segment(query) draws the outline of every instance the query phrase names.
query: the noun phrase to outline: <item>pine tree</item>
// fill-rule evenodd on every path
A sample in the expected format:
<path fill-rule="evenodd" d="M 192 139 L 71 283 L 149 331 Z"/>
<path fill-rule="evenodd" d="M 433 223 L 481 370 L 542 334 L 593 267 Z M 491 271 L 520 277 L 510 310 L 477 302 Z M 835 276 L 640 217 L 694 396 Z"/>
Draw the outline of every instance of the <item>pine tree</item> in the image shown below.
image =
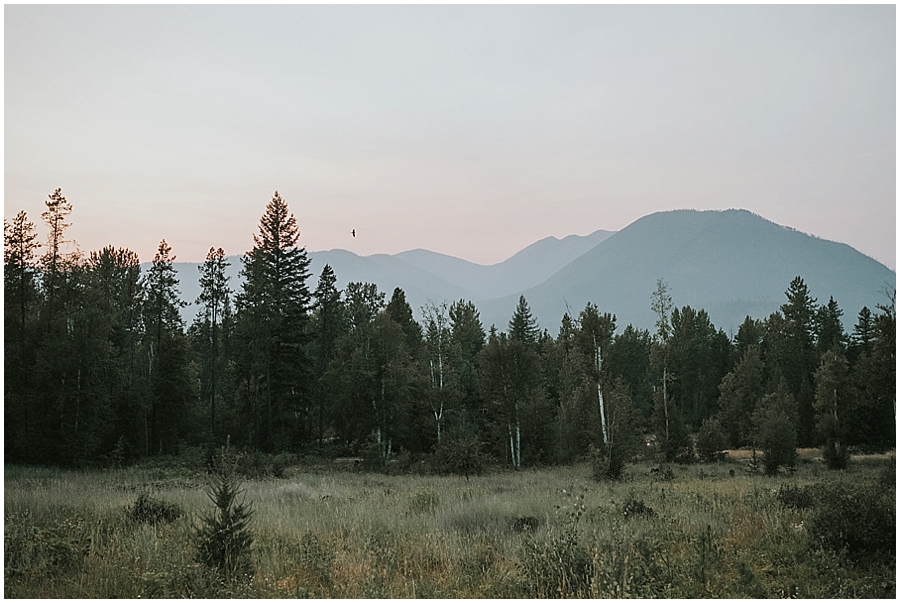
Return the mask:
<path fill-rule="evenodd" d="M 249 369 L 251 422 L 255 425 L 257 444 L 267 451 L 289 448 L 301 434 L 300 427 L 308 419 L 311 368 L 307 353 L 307 327 L 311 298 L 307 283 L 310 261 L 304 248 L 298 246 L 300 232 L 294 215 L 289 212 L 287 204 L 276 191 L 259 222 L 259 233 L 254 235 L 254 246 L 243 258 L 243 289 L 238 298 L 240 330 L 245 346 L 251 353 Z"/>
<path fill-rule="evenodd" d="M 217 398 L 222 371 L 220 360 L 220 339 L 222 328 L 222 319 L 229 301 L 230 291 L 226 271 L 230 263 L 226 261 L 224 249 L 211 247 L 203 264 L 199 267 L 201 292 L 196 303 L 201 305 L 201 311 L 197 318 L 201 325 L 206 352 L 203 364 L 202 379 L 202 388 L 209 400 L 210 424 L 210 433 L 215 439 L 216 431 L 216 422 Z"/>
<path fill-rule="evenodd" d="M 330 390 L 330 382 L 326 377 L 326 371 L 335 354 L 338 338 L 346 331 L 346 321 L 340 292 L 336 286 L 336 277 L 330 265 L 326 264 L 323 268 L 314 294 L 315 302 L 313 320 L 315 371 L 318 376 L 316 383 L 318 439 L 319 451 L 321 455 L 323 437 L 327 414 L 326 403 L 332 396 Z"/>
<path fill-rule="evenodd" d="M 837 349 L 831 349 L 823 355 L 821 365 L 815 374 L 816 390 L 815 406 L 817 432 L 824 443 L 823 455 L 830 469 L 845 469 L 849 455 L 846 438 L 849 415 L 854 412 L 856 393 L 851 381 L 848 362 L 844 356 Z"/>
<path fill-rule="evenodd" d="M 777 364 L 798 407 L 799 416 L 798 435 L 800 445 L 812 445 L 815 440 L 815 433 L 813 403 L 815 396 L 814 373 L 818 364 L 815 348 L 815 332 L 816 300 L 810 296 L 806 284 L 800 276 L 792 280 L 786 293 L 788 301 L 780 307 L 784 320 L 782 338 L 783 345 L 770 358 Z"/>
<path fill-rule="evenodd" d="M 815 322 L 816 330 L 816 346 L 819 356 L 830 350 L 835 349 L 842 351 L 846 349 L 847 338 L 843 330 L 843 325 L 841 319 L 843 312 L 833 298 L 830 296 L 828 304 L 819 307 L 816 312 Z"/>
<path fill-rule="evenodd" d="M 164 238 L 160 243 L 150 268 L 141 283 L 146 293 L 146 301 L 144 305 L 144 316 L 147 347 L 148 371 L 152 395 L 147 428 L 147 453 L 155 452 L 164 453 L 172 452 L 177 436 L 176 418 L 169 411 L 175 409 L 179 411 L 185 402 L 183 390 L 182 367 L 175 365 L 180 360 L 187 364 L 187 358 L 182 356 L 181 343 L 174 343 L 174 338 L 182 335 L 183 325 L 179 310 L 185 304 L 180 298 L 177 275 L 173 265 L 176 258 Z M 169 374 L 174 369 L 178 374 Z"/>
<path fill-rule="evenodd" d="M 11 222 L 4 218 L 4 292 L 6 333 L 16 332 L 15 340 L 18 344 L 20 357 L 24 357 L 26 316 L 29 305 L 35 300 L 37 293 L 35 282 L 35 252 L 41 245 L 36 240 L 38 236 L 34 224 L 27 219 L 27 214 L 21 210 Z"/>
<path fill-rule="evenodd" d="M 524 296 L 520 296 L 517 306 L 508 326 L 508 333 L 510 338 L 520 341 L 527 346 L 535 346 L 538 339 L 539 331 L 536 320 L 532 315 L 530 309 Z"/>
<path fill-rule="evenodd" d="M 729 440 L 730 445 L 735 448 L 749 444 L 751 440 L 751 418 L 755 409 L 765 392 L 764 367 L 758 346 L 751 344 L 733 370 L 724 377 L 719 385 L 720 395 L 719 401 L 721 422 Z"/>
<path fill-rule="evenodd" d="M 451 337 L 454 353 L 455 370 L 458 375 L 462 399 L 469 420 L 474 420 L 475 415 L 482 415 L 478 411 L 480 400 L 478 393 L 478 373 L 477 358 L 479 353 L 485 344 L 485 332 L 477 309 L 472 302 L 461 299 L 450 305 L 448 312 L 450 321 Z"/>
<path fill-rule="evenodd" d="M 52 279 L 58 273 L 63 256 L 61 247 L 68 242 L 65 238 L 65 231 L 71 224 L 64 221 L 72 211 L 72 206 L 61 193 L 61 189 L 57 188 L 45 203 L 47 208 L 42 214 L 42 218 L 48 226 L 48 234 L 47 251 L 43 259 L 45 274 Z"/>

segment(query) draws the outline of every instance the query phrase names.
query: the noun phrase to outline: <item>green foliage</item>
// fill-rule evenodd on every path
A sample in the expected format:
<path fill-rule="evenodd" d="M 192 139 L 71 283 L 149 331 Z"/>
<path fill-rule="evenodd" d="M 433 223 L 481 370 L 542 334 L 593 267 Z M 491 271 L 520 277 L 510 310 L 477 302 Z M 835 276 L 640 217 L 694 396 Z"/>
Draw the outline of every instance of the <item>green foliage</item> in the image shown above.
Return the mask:
<path fill-rule="evenodd" d="M 650 518 L 654 516 L 654 512 L 653 508 L 646 504 L 643 499 L 637 497 L 633 490 L 631 491 L 621 505 L 621 513 L 624 518 L 629 519 L 640 517 Z"/>
<path fill-rule="evenodd" d="M 133 522 L 154 524 L 161 523 L 169 523 L 176 520 L 183 515 L 183 511 L 181 507 L 174 503 L 151 497 L 146 493 L 141 493 L 134 503 L 128 510 L 127 515 Z"/>
<path fill-rule="evenodd" d="M 434 463 L 439 473 L 447 474 L 463 475 L 467 477 L 471 475 L 479 475 L 483 472 L 486 460 L 482 450 L 482 443 L 475 435 L 468 436 L 458 435 L 451 432 L 443 437 L 435 452 Z"/>
<path fill-rule="evenodd" d="M 821 487 L 809 524 L 810 535 L 814 542 L 831 551 L 846 552 L 851 559 L 885 563 L 892 566 L 896 553 L 896 494 L 893 488 L 887 489 L 875 484 L 856 485 L 840 482 L 834 482 Z"/>
<path fill-rule="evenodd" d="M 795 424 L 792 411 L 793 401 L 790 395 L 779 392 L 765 397 L 753 415 L 753 436 L 762 454 L 762 464 L 766 475 L 774 475 L 778 473 L 781 467 L 793 466 L 796 459 L 797 437 Z"/>
<path fill-rule="evenodd" d="M 213 512 L 202 519 L 202 524 L 195 529 L 195 540 L 198 551 L 197 560 L 207 567 L 215 571 L 227 581 L 239 580 L 247 580 L 254 574 L 250 555 L 253 538 L 249 525 L 253 512 L 249 504 L 235 500 L 241 492 L 233 470 L 216 475 L 214 483 L 207 489 L 207 494 L 214 506 Z"/>
<path fill-rule="evenodd" d="M 708 462 L 713 462 L 724 459 L 725 454 L 725 450 L 728 446 L 727 440 L 717 419 L 706 419 L 703 423 L 698 433 L 696 445 L 697 453 L 701 460 Z"/>
<path fill-rule="evenodd" d="M 780 504 L 788 508 L 799 510 L 809 509 L 814 506 L 816 498 L 816 488 L 809 486 L 801 486 L 794 484 L 781 484 L 777 493 L 776 497 Z"/>

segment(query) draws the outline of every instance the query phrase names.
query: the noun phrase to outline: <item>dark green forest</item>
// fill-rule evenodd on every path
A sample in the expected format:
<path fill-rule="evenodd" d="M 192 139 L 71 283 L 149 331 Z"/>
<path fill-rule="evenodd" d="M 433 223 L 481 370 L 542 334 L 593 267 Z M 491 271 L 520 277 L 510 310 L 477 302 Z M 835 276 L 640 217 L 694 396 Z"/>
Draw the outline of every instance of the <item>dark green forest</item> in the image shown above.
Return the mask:
<path fill-rule="evenodd" d="M 388 293 L 361 281 L 338 291 L 331 267 L 313 276 L 294 215 L 277 192 L 264 209 L 251 249 L 241 258 L 243 285 L 234 291 L 229 284 L 225 251 L 211 248 L 197 275 L 203 292 L 195 302 L 202 309 L 192 324 L 182 323 L 174 252 L 164 239 L 145 274 L 134 251 L 109 246 L 90 253 L 64 252 L 72 207 L 58 188 L 48 199 L 41 217 L 48 234 L 43 242 L 24 211 L 4 223 L 4 405 L 6 462 L 75 466 L 122 465 L 152 456 L 177 455 L 189 447 L 230 445 L 266 453 L 291 453 L 315 457 L 359 456 L 377 467 L 399 457 L 436 460 L 447 471 L 474 472 L 485 463 L 519 467 L 565 463 L 590 457 L 601 472 L 615 478 L 631 456 L 649 446 L 665 461 L 712 459 L 723 449 L 746 447 L 761 450 L 767 473 L 792 464 L 796 447 L 820 447 L 830 467 L 843 467 L 851 450 L 883 450 L 895 447 L 895 291 L 887 291 L 882 306 L 860 308 L 852 333 L 845 332 L 837 303 L 812 299 L 801 275 L 787 284 L 782 308 L 762 321 L 747 317 L 733 339 L 712 324 L 705 310 L 676 306 L 663 279 L 646 297 L 657 318 L 654 332 L 617 324 L 615 316 L 592 304 L 562 317 L 556 337 L 538 327 L 523 296 L 510 312 L 509 324 L 485 327 L 474 304 L 466 300 L 427 304 L 418 323 L 401 288 Z"/>

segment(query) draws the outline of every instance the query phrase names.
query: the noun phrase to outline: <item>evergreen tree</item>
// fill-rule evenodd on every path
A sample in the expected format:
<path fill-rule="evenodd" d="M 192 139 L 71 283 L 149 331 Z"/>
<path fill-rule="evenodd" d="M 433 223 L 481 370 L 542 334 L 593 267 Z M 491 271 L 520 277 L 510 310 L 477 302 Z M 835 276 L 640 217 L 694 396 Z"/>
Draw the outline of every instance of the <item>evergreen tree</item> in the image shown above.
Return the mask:
<path fill-rule="evenodd" d="M 448 315 L 450 320 L 451 340 L 454 352 L 453 359 L 461 390 L 462 399 L 466 412 L 466 420 L 474 421 L 476 415 L 482 415 L 478 411 L 481 403 L 478 391 L 478 370 L 477 361 L 478 355 L 485 344 L 485 333 L 478 311 L 472 302 L 461 299 L 451 304 L 448 310 Z"/>
<path fill-rule="evenodd" d="M 120 461 L 135 457 L 146 450 L 144 422 L 146 418 L 148 386 L 141 361 L 140 348 L 144 335 L 143 310 L 144 298 L 139 257 L 132 250 L 108 246 L 97 252 L 91 251 L 87 263 L 86 308 L 97 312 L 89 329 L 90 333 L 104 336 L 95 344 L 109 353 L 108 366 L 104 379 L 110 400 L 110 411 L 114 416 L 114 424 L 103 445 L 104 452 L 111 452 L 115 447 Z M 88 360 L 93 365 L 98 364 L 98 360 Z M 99 325 L 109 330 L 104 334 Z"/>
<path fill-rule="evenodd" d="M 400 326 L 404 333 L 408 350 L 413 357 L 417 356 L 421 348 L 423 335 L 421 326 L 414 319 L 412 310 L 406 299 L 405 292 L 399 287 L 394 289 L 391 299 L 385 307 L 385 310 L 394 322 Z"/>
<path fill-rule="evenodd" d="M 510 338 L 520 341 L 527 346 L 535 346 L 538 340 L 539 332 L 536 320 L 532 315 L 530 309 L 524 296 L 520 296 L 517 306 L 508 326 L 508 333 Z"/>
<path fill-rule="evenodd" d="M 735 336 L 734 341 L 736 357 L 742 358 L 750 346 L 761 346 L 765 335 L 765 327 L 762 321 L 754 319 L 747 315 L 745 319 L 739 327 L 738 332 Z"/>
<path fill-rule="evenodd" d="M 786 294 L 788 301 L 780 307 L 784 319 L 781 336 L 781 345 L 777 347 L 767 356 L 767 360 L 775 363 L 786 381 L 788 389 L 797 404 L 799 416 L 798 437 L 801 446 L 808 446 L 815 443 L 813 402 L 815 397 L 814 374 L 818 364 L 815 346 L 815 322 L 816 312 L 815 299 L 810 297 L 807 286 L 799 275 L 790 284 Z"/>
<path fill-rule="evenodd" d="M 220 383 L 224 374 L 220 346 L 223 328 L 222 323 L 231 292 L 228 284 L 229 278 L 226 271 L 230 264 L 226 259 L 224 249 L 211 247 L 203 264 L 199 268 L 201 293 L 195 302 L 201 306 L 201 310 L 196 319 L 202 348 L 204 350 L 201 374 L 201 389 L 205 400 L 208 400 L 210 434 L 215 440 L 217 419 L 217 399 L 221 394 Z"/>
<path fill-rule="evenodd" d="M 856 410 L 849 418 L 848 436 L 851 442 L 875 450 L 886 450 L 895 446 L 896 438 L 896 318 L 893 292 L 889 304 L 877 306 L 880 312 L 871 318 L 871 328 L 867 325 L 858 328 L 856 348 L 858 355 L 853 372 L 858 392 L 858 405 Z M 861 321 L 868 322 L 861 311 Z"/>
<path fill-rule="evenodd" d="M 385 294 L 378 291 L 376 285 L 369 283 L 350 282 L 347 286 L 344 293 L 346 314 L 350 329 L 353 330 L 369 323 L 385 306 Z"/>
<path fill-rule="evenodd" d="M 720 383 L 719 416 L 731 447 L 736 448 L 751 443 L 751 419 L 754 411 L 765 392 L 764 369 L 758 346 L 749 345 L 734 369 L 725 376 Z"/>
<path fill-rule="evenodd" d="M 190 396 L 184 390 L 186 383 L 184 375 L 189 361 L 184 342 L 180 340 L 183 334 L 183 322 L 178 310 L 186 304 L 181 301 L 176 270 L 173 265 L 176 258 L 167 242 L 163 239 L 142 284 L 146 294 L 144 306 L 144 318 L 147 341 L 146 347 L 151 397 L 148 421 L 147 453 L 169 454 L 175 451 L 178 438 L 178 423 Z M 185 366 L 177 366 L 180 361 Z"/>
<path fill-rule="evenodd" d="M 830 296 L 828 304 L 819 307 L 816 312 L 815 324 L 816 328 L 816 346 L 819 356 L 824 355 L 827 351 L 835 349 L 841 351 L 846 350 L 847 338 L 843 330 L 843 325 L 841 319 L 843 312 L 833 298 Z"/>
<path fill-rule="evenodd" d="M 830 469 L 845 469 L 849 455 L 846 438 L 848 417 L 854 412 L 855 402 L 855 392 L 851 381 L 848 362 L 837 349 L 830 349 L 823 355 L 821 364 L 815 375 L 816 389 L 815 409 L 816 413 L 816 425 L 820 438 L 824 442 L 823 455 Z"/>
<path fill-rule="evenodd" d="M 765 475 L 776 475 L 782 466 L 793 466 L 796 459 L 797 437 L 797 429 L 796 425 L 797 415 L 796 405 L 791 394 L 780 387 L 776 392 L 766 395 L 759 403 L 752 417 L 752 438 L 756 447 L 762 451 L 762 459 Z"/>
<path fill-rule="evenodd" d="M 246 375 L 249 419 L 254 444 L 269 452 L 287 449 L 308 433 L 300 433 L 309 425 L 311 368 L 307 353 L 307 327 L 311 298 L 307 285 L 309 261 L 305 248 L 298 246 L 300 232 L 294 215 L 290 213 L 287 204 L 276 191 L 259 222 L 259 233 L 254 235 L 254 247 L 243 257 L 243 289 L 238 297 L 239 331 L 244 347 L 251 352 Z"/>
<path fill-rule="evenodd" d="M 857 322 L 849 339 L 848 354 L 848 359 L 854 364 L 859 360 L 861 356 L 867 356 L 871 354 L 873 341 L 875 336 L 875 331 L 874 318 L 870 309 L 864 306 L 859 312 Z"/>
<path fill-rule="evenodd" d="M 703 420 L 715 413 L 718 396 L 717 388 L 723 377 L 730 369 L 731 359 L 730 343 L 724 333 L 715 329 L 705 310 L 694 311 L 689 305 L 679 310 L 674 308 L 671 319 L 672 334 L 668 343 L 667 366 L 672 375 L 670 394 L 678 401 L 692 428 L 698 428 Z"/>
<path fill-rule="evenodd" d="M 346 331 L 346 326 L 343 305 L 341 301 L 341 293 L 336 286 L 336 277 L 330 265 L 326 264 L 323 268 L 315 291 L 313 295 L 316 300 L 312 320 L 315 372 L 318 377 L 316 381 L 316 402 L 317 408 L 318 444 L 321 455 L 324 431 L 329 409 L 325 407 L 331 397 L 330 382 L 325 375 L 330 362 L 334 359 L 338 338 Z"/>
<path fill-rule="evenodd" d="M 62 267 L 64 257 L 62 246 L 69 242 L 65 238 L 65 230 L 72 224 L 65 221 L 72 211 L 72 206 L 61 193 L 61 189 L 57 188 L 45 203 L 47 208 L 42 214 L 42 218 L 48 227 L 47 251 L 42 259 L 45 275 L 48 279 L 48 290 L 52 291 L 55 278 Z"/>
<path fill-rule="evenodd" d="M 360 322 L 338 341 L 338 353 L 328 369 L 327 377 L 335 384 L 334 424 L 338 435 L 351 451 L 358 454 L 370 446 L 375 461 L 383 467 L 393 455 L 395 442 L 405 439 L 410 416 L 409 408 L 415 396 L 416 371 L 407 347 L 406 333 L 385 311 L 381 311 L 367 322 Z"/>
<path fill-rule="evenodd" d="M 36 250 L 41 246 L 36 240 L 38 236 L 33 223 L 28 221 L 26 212 L 20 211 L 11 222 L 4 218 L 4 290 L 5 328 L 7 334 L 15 333 L 14 339 L 17 344 L 19 358 L 25 357 L 26 318 L 30 304 L 34 303 L 37 293 L 35 277 L 36 267 Z"/>
<path fill-rule="evenodd" d="M 4 406 L 6 459 L 13 459 L 16 455 L 14 445 L 29 426 L 28 417 L 34 405 L 29 379 L 34 362 L 35 347 L 32 343 L 33 316 L 38 297 L 36 278 L 36 251 L 40 244 L 36 240 L 38 236 L 32 222 L 28 221 L 26 213 L 21 210 L 12 221 L 4 220 Z"/>

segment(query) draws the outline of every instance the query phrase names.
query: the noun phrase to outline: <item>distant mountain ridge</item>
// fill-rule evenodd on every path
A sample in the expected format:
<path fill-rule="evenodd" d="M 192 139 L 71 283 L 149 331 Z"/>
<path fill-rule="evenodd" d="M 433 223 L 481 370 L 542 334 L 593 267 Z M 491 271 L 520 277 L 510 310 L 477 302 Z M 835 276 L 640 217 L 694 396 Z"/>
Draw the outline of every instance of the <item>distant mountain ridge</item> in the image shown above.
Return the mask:
<path fill-rule="evenodd" d="M 650 309 L 650 295 L 660 277 L 667 282 L 675 305 L 706 309 L 715 325 L 731 335 L 747 315 L 763 319 L 785 302 L 784 292 L 793 278 L 800 275 L 821 305 L 832 295 L 844 312 L 845 329 L 852 328 L 860 308 L 888 302 L 883 290 L 896 287 L 896 273 L 847 245 L 817 238 L 775 223 L 746 210 L 717 211 L 675 210 L 646 215 L 618 232 L 599 230 L 589 235 L 541 239 L 503 262 L 488 267 L 421 249 L 390 255 L 380 254 L 362 257 L 345 250 L 310 252 L 312 291 L 325 264 L 331 264 L 341 289 L 353 281 L 373 282 L 389 298 L 395 286 L 403 289 L 417 318 L 421 318 L 420 307 L 430 300 L 436 302 L 466 299 L 476 303 L 486 330 L 493 324 L 505 331 L 519 296 L 523 294 L 540 326 L 555 335 L 566 308 L 575 316 L 591 301 L 603 312 L 616 313 L 618 325 L 652 329 L 655 319 Z M 199 294 L 197 264 L 178 263 L 183 300 L 193 302 Z M 240 257 L 231 257 L 231 288 L 239 290 Z M 191 305 L 182 312 L 188 321 L 195 315 L 198 307 Z"/>
<path fill-rule="evenodd" d="M 845 328 L 851 328 L 864 304 L 874 310 L 876 304 L 888 302 L 882 291 L 896 286 L 896 273 L 847 245 L 821 239 L 775 223 L 746 210 L 703 211 L 677 210 L 651 214 L 639 219 L 578 258 L 543 283 L 523 292 L 538 320 L 557 321 L 540 324 L 553 332 L 568 305 L 575 314 L 589 302 L 617 315 L 617 324 L 652 328 L 655 319 L 650 308 L 650 296 L 660 277 L 668 283 L 675 306 L 706 310 L 715 325 L 732 334 L 747 315 L 763 319 L 787 300 L 784 293 L 793 277 L 801 276 L 820 305 L 832 295 L 842 309 Z M 483 302 L 480 308 L 483 319 L 498 320 L 515 306 L 513 296 Z"/>

